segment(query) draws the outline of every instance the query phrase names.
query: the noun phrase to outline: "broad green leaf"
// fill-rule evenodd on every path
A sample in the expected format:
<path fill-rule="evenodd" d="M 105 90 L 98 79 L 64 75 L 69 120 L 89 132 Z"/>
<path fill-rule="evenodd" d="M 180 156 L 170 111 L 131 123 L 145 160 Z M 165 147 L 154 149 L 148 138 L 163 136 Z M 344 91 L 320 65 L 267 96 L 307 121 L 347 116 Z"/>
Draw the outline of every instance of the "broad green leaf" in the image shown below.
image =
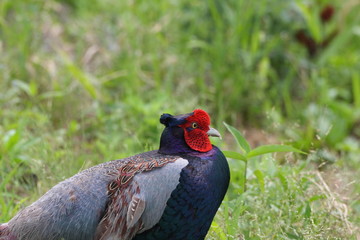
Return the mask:
<path fill-rule="evenodd" d="M 251 158 L 257 156 L 269 153 L 280 152 L 295 152 L 299 153 L 306 154 L 306 153 L 302 151 L 291 146 L 285 145 L 262 145 L 250 151 L 246 156 L 247 158 Z"/>
<path fill-rule="evenodd" d="M 223 151 L 224 155 L 227 157 L 234 159 L 240 160 L 246 162 L 247 162 L 247 158 L 242 154 L 236 152 L 230 151 Z"/>
<path fill-rule="evenodd" d="M 257 178 L 260 188 L 261 192 L 264 192 L 265 190 L 265 186 L 264 175 L 262 171 L 257 169 L 257 170 L 254 171 L 254 174 Z"/>
<path fill-rule="evenodd" d="M 20 136 L 19 132 L 14 129 L 12 129 L 5 133 L 2 139 L 3 143 L 3 151 L 5 152 L 9 152 L 14 146 L 16 144 L 20 141 Z"/>
<path fill-rule="evenodd" d="M 249 144 L 240 132 L 235 128 L 231 126 L 224 122 L 223 122 L 226 127 L 229 131 L 234 137 L 239 145 L 241 149 L 244 153 L 249 153 L 251 149 Z"/>

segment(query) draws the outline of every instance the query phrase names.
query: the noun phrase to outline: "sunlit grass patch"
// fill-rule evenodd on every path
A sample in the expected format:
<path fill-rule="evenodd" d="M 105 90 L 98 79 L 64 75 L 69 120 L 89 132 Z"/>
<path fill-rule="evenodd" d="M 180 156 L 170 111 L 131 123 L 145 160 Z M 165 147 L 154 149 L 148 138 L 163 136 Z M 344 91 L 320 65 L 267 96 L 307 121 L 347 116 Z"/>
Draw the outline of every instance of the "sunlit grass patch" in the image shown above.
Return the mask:
<path fill-rule="evenodd" d="M 324 180 L 319 172 L 308 172 L 301 170 L 297 167 L 281 166 L 276 173 L 266 175 L 266 183 L 264 191 L 261 190 L 255 176 L 250 178 L 248 190 L 243 194 L 239 195 L 230 194 L 219 211 L 212 226 L 212 230 L 207 239 L 356 239 L 356 234 L 359 229 L 354 223 L 350 222 L 348 205 L 337 193 L 332 191 Z"/>

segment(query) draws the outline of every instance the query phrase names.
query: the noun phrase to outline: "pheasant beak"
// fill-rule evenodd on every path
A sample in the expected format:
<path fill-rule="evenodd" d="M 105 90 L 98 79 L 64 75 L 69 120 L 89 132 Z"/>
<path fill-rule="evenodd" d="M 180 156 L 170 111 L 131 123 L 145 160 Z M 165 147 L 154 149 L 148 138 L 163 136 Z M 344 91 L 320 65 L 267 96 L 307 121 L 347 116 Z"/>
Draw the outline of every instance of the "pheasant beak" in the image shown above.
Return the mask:
<path fill-rule="evenodd" d="M 207 131 L 208 136 L 216 137 L 220 137 L 218 138 L 222 139 L 221 136 L 221 134 L 215 129 L 210 127 L 209 131 Z"/>

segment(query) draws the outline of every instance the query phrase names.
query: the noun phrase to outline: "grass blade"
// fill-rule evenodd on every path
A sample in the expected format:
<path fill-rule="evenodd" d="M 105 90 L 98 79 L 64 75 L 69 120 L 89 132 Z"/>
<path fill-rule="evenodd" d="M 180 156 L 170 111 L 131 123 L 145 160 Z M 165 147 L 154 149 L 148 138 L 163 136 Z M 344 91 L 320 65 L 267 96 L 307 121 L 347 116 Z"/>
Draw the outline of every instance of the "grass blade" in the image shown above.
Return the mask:
<path fill-rule="evenodd" d="M 97 88 L 91 79 L 95 77 L 93 77 L 86 73 L 81 69 L 73 62 L 71 60 L 64 52 L 60 52 L 61 55 L 64 63 L 67 69 L 71 74 L 74 79 L 77 80 L 90 95 L 93 99 L 97 99 L 99 98 L 99 94 L 98 93 Z"/>
<path fill-rule="evenodd" d="M 241 133 L 235 128 L 231 126 L 224 122 L 223 122 L 226 127 L 229 131 L 234 137 L 239 145 L 241 149 L 244 153 L 248 153 L 252 150 L 251 149 L 249 144 Z"/>
<path fill-rule="evenodd" d="M 230 151 L 222 151 L 226 157 L 239 160 L 246 162 L 247 162 L 247 158 L 242 154 L 236 152 Z"/>
<path fill-rule="evenodd" d="M 295 152 L 299 153 L 306 154 L 306 153 L 302 151 L 291 146 L 285 145 L 262 145 L 264 146 L 260 146 L 252 150 L 248 153 L 246 157 L 249 158 L 250 158 L 264 154 L 278 152 Z"/>
<path fill-rule="evenodd" d="M 359 74 L 354 72 L 352 76 L 352 85 L 354 101 L 354 104 L 356 108 L 360 108 L 360 76 Z"/>
<path fill-rule="evenodd" d="M 254 174 L 257 178 L 261 192 L 265 192 L 265 184 L 264 175 L 262 171 L 258 169 L 254 171 Z"/>

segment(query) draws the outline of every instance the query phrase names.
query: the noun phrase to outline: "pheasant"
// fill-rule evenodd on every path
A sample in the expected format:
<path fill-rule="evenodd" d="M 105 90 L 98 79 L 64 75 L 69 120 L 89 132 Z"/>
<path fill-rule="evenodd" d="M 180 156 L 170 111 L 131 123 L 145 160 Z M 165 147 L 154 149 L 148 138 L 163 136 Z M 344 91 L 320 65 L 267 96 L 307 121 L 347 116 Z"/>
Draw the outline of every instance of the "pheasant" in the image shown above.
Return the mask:
<path fill-rule="evenodd" d="M 190 113 L 175 116 L 168 114 L 161 115 L 160 122 L 166 126 L 161 134 L 160 146 L 158 150 L 146 152 L 133 156 L 100 164 L 83 171 L 57 184 L 35 202 L 22 210 L 7 223 L 0 225 L 0 240 L 57 240 L 61 239 L 72 240 L 88 240 L 92 239 L 101 240 L 109 239 L 134 240 L 167 240 L 204 239 L 228 188 L 230 175 L 227 160 L 221 151 L 209 141 L 209 136 L 221 137 L 216 129 L 210 127 L 210 116 L 203 110 L 197 109 Z"/>

